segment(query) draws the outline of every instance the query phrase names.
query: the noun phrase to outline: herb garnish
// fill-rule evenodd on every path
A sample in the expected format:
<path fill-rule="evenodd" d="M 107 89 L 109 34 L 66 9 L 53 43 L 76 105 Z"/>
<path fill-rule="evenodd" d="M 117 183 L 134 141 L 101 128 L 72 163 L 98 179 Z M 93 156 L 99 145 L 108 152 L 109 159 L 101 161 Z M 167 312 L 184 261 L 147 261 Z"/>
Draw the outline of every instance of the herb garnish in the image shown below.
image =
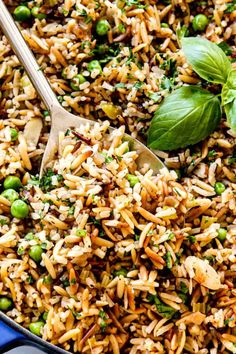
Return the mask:
<path fill-rule="evenodd" d="M 183 38 L 182 43 L 183 51 L 186 57 L 188 62 L 193 68 L 196 73 L 202 78 L 210 82 L 224 84 L 227 80 L 229 74 L 231 70 L 231 66 L 229 61 L 222 49 L 214 43 L 202 38 L 195 37 L 191 37 L 187 38 Z"/>
<path fill-rule="evenodd" d="M 85 9 L 84 9 L 78 14 L 83 17 L 84 17 L 84 22 L 87 24 L 91 22 L 92 21 L 92 17 L 88 15 Z"/>
<path fill-rule="evenodd" d="M 156 307 L 159 314 L 163 317 L 167 318 L 171 318 L 176 312 L 176 310 L 160 301 L 158 297 L 154 295 L 149 295 L 148 297 L 148 301 L 151 303 L 155 304 Z"/>
<path fill-rule="evenodd" d="M 236 129 L 236 70 L 233 70 L 229 76 L 227 81 L 223 87 L 222 92 L 222 104 L 224 107 L 227 118 L 229 125 L 235 133 Z"/>
<path fill-rule="evenodd" d="M 148 6 L 145 4 L 141 4 L 139 0 L 125 0 L 126 6 L 130 7 L 133 6 L 139 9 L 144 9 Z"/>
<path fill-rule="evenodd" d="M 186 86 L 178 89 L 168 96 L 156 111 L 149 130 L 148 133 L 148 146 L 153 149 L 172 150 L 194 144 L 207 137 L 210 132 L 214 131 L 220 120 L 221 114 L 220 103 L 217 97 L 207 91 L 195 86 Z"/>
<path fill-rule="evenodd" d="M 166 267 L 169 269 L 173 268 L 172 267 L 171 257 L 171 253 L 168 251 L 164 257 L 166 261 Z"/>
<path fill-rule="evenodd" d="M 221 108 L 218 96 L 213 94 L 208 91 L 203 89 L 196 85 L 190 85 L 179 88 L 166 97 L 155 113 L 148 132 L 148 145 L 150 148 L 164 150 L 173 150 L 195 144 L 204 139 L 215 130 L 220 121 L 221 115 Z M 227 117 L 227 121 L 231 129 L 236 132 L 236 70 L 232 70 L 230 62 L 223 50 L 216 44 L 202 38 L 196 37 L 182 38 L 182 47 L 187 60 L 197 74 L 202 78 L 210 82 L 223 85 L 221 94 L 223 107 Z"/>
<path fill-rule="evenodd" d="M 223 12 L 228 13 L 232 13 L 235 9 L 236 11 L 236 0 L 234 0 L 231 2 L 226 4 L 227 7 L 225 11 Z"/>
<path fill-rule="evenodd" d="M 105 332 L 107 324 L 106 321 L 108 318 L 106 312 L 102 310 L 99 311 L 99 316 L 101 319 L 100 326 L 102 334 L 103 333 Z"/>
<path fill-rule="evenodd" d="M 168 78 L 168 77 L 164 75 L 160 84 L 161 89 L 171 91 L 174 85 L 173 79 L 172 78 Z"/>
<path fill-rule="evenodd" d="M 187 236 L 187 238 L 191 244 L 194 244 L 196 241 L 196 237 L 192 235 L 188 235 L 190 236 Z"/>
<path fill-rule="evenodd" d="M 0 219 L 0 225 L 3 226 L 8 224 L 8 222 L 6 218 L 2 217 Z"/>
<path fill-rule="evenodd" d="M 55 186 L 53 184 L 53 176 L 54 178 L 56 177 L 58 182 L 61 182 L 63 180 L 63 176 L 59 174 L 55 174 L 55 173 L 52 169 L 48 169 L 40 180 L 40 184 L 39 184 L 43 191 L 47 192 L 54 188 Z"/>

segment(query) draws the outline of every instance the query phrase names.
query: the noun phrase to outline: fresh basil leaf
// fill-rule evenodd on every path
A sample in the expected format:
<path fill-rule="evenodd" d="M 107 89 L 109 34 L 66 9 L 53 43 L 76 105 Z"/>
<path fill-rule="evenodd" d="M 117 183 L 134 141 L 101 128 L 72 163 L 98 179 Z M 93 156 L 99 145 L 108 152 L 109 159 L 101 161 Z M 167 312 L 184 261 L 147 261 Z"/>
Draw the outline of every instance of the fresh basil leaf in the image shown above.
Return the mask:
<path fill-rule="evenodd" d="M 226 85 L 225 84 L 222 90 L 222 106 L 226 106 L 224 105 L 231 103 L 236 97 L 236 89 L 231 89 Z"/>
<path fill-rule="evenodd" d="M 226 85 L 224 85 L 222 91 L 222 106 L 224 106 L 230 103 L 236 99 L 236 87 L 235 89 L 231 89 Z"/>
<path fill-rule="evenodd" d="M 222 95 L 222 104 L 224 107 L 225 112 L 227 119 L 227 121 L 231 129 L 235 132 L 236 132 L 236 70 L 232 70 L 229 75 L 227 81 L 225 85 L 223 85 L 222 92 L 221 97 Z"/>
<path fill-rule="evenodd" d="M 221 96 L 222 94 L 222 104 L 223 106 L 231 102 L 235 99 L 236 99 L 236 70 L 232 70 L 229 75 L 226 83 L 227 84 L 223 85 Z"/>
<path fill-rule="evenodd" d="M 225 114 L 226 112 L 227 121 L 231 129 L 235 132 L 236 132 L 236 98 L 231 102 L 229 103 L 224 106 Z"/>
<path fill-rule="evenodd" d="M 236 69 L 235 69 L 231 71 L 229 75 L 226 83 L 229 87 L 234 88 L 236 88 Z"/>
<path fill-rule="evenodd" d="M 207 137 L 217 126 L 221 117 L 221 112 L 219 99 L 208 91 L 204 90 L 197 86 L 185 86 L 178 89 L 166 97 L 155 113 L 155 114 L 148 132 L 148 146 L 153 149 L 168 150 L 173 150 L 179 148 L 183 148 L 189 145 L 195 144 Z"/>
<path fill-rule="evenodd" d="M 198 75 L 202 78 L 210 82 L 217 83 L 226 83 L 228 75 L 231 70 L 231 65 L 227 57 L 221 48 L 215 44 L 205 39 L 197 37 L 190 37 L 188 38 L 183 38 L 182 43 L 183 51 L 185 55 L 187 60 L 191 65 Z"/>

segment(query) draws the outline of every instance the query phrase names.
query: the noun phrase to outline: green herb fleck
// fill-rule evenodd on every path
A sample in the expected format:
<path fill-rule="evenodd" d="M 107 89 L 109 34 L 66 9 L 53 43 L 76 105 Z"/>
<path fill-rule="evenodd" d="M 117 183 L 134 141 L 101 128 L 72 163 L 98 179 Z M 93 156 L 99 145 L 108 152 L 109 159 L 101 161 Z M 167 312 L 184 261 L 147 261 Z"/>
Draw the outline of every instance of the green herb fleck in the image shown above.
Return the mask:
<path fill-rule="evenodd" d="M 26 234 L 24 238 L 25 238 L 25 240 L 29 241 L 34 239 L 35 238 L 35 234 L 34 236 L 33 232 L 30 232 Z"/>
<path fill-rule="evenodd" d="M 61 182 L 63 180 L 63 176 L 59 174 L 55 174 L 55 173 L 52 169 L 48 169 L 44 175 L 40 180 L 40 182 L 39 184 L 43 191 L 47 192 L 56 187 L 52 184 L 53 181 L 53 177 L 54 179 L 56 175 L 56 177 L 58 182 Z"/>
<path fill-rule="evenodd" d="M 178 295 L 182 300 L 182 301 L 185 305 L 186 301 L 187 303 L 188 297 L 186 294 L 182 293 L 178 293 Z"/>
<path fill-rule="evenodd" d="M 115 87 L 116 89 L 121 88 L 125 88 L 125 84 L 123 83 L 118 83 L 114 85 L 116 86 Z"/>
<path fill-rule="evenodd" d="M 227 9 L 223 12 L 228 13 L 232 13 L 235 9 L 236 11 L 236 0 L 233 0 L 233 2 L 227 3 L 226 8 Z"/>
<path fill-rule="evenodd" d="M 139 9 L 144 9 L 148 6 L 146 5 L 141 4 L 139 0 L 126 0 L 125 2 L 128 7 L 134 6 L 135 7 Z"/>
<path fill-rule="evenodd" d="M 75 211 L 75 206 L 71 206 L 68 211 L 68 216 L 73 216 Z"/>
<path fill-rule="evenodd" d="M 218 154 L 217 153 L 214 149 L 212 151 L 211 149 L 208 153 L 208 157 L 213 157 Z"/>
<path fill-rule="evenodd" d="M 176 312 L 176 310 L 160 301 L 157 296 L 153 295 L 149 295 L 148 300 L 150 303 L 154 303 L 156 307 L 159 314 L 163 317 L 167 318 L 171 318 Z"/>
<path fill-rule="evenodd" d="M 118 31 L 121 33 L 125 33 L 126 29 L 124 25 L 125 24 L 119 24 L 118 27 Z"/>
<path fill-rule="evenodd" d="M 168 78 L 168 77 L 164 75 L 161 81 L 160 87 L 162 88 L 160 89 L 171 91 L 174 85 L 173 80 L 174 79 Z"/>
<path fill-rule="evenodd" d="M 166 257 L 164 257 L 166 261 L 166 265 L 168 269 L 171 269 L 172 267 L 171 257 L 171 253 L 168 251 L 165 256 Z"/>
<path fill-rule="evenodd" d="M 67 278 L 62 280 L 62 284 L 64 288 L 68 287 L 70 284 L 69 279 Z"/>
<path fill-rule="evenodd" d="M 107 153 L 103 152 L 100 153 L 105 157 L 105 163 L 107 164 L 111 163 L 114 159 L 110 156 L 107 156 Z"/>
<path fill-rule="evenodd" d="M 149 98 L 155 103 L 159 101 L 161 97 L 161 94 L 158 92 L 149 92 L 148 95 Z"/>
<path fill-rule="evenodd" d="M 41 248 L 43 249 L 47 249 L 47 244 L 48 243 L 44 242 L 42 243 L 41 244 Z"/>
<path fill-rule="evenodd" d="M 34 283 L 34 280 L 32 276 L 30 274 L 26 280 L 27 283 L 31 285 Z"/>
<path fill-rule="evenodd" d="M 87 40 L 85 41 L 83 41 L 81 45 L 81 49 L 84 50 L 85 48 L 89 48 L 91 46 L 91 42 Z"/>
<path fill-rule="evenodd" d="M 187 236 L 188 241 L 192 244 L 194 244 L 196 241 L 196 237 L 192 235 L 188 235 L 190 236 Z"/>
<path fill-rule="evenodd" d="M 134 86 L 135 89 L 138 90 L 141 88 L 143 88 L 141 87 L 145 84 L 144 83 L 139 81 L 135 83 Z"/>
<path fill-rule="evenodd" d="M 8 223 L 6 218 L 2 217 L 0 217 L 0 225 L 3 226 L 8 224 L 6 223 Z"/>
<path fill-rule="evenodd" d="M 175 235 L 173 232 L 169 232 L 171 233 L 168 235 L 168 240 L 170 240 L 174 239 Z"/>
<path fill-rule="evenodd" d="M 43 281 L 44 284 L 48 285 L 52 283 L 52 278 L 50 274 L 46 275 L 48 276 L 44 276 Z"/>
<path fill-rule="evenodd" d="M 123 275 L 125 278 L 127 276 L 128 270 L 125 268 L 121 268 L 118 270 L 114 270 L 113 273 L 114 276 L 118 276 Z"/>
<path fill-rule="evenodd" d="M 100 310 L 99 313 L 99 317 L 103 320 L 100 323 L 101 332 L 104 333 L 106 329 L 107 325 L 106 321 L 108 318 L 106 314 L 103 310 Z"/>
<path fill-rule="evenodd" d="M 180 288 L 182 293 L 187 294 L 189 290 L 188 289 L 187 285 L 183 282 L 181 280 L 180 284 Z"/>
<path fill-rule="evenodd" d="M 17 251 L 18 256 L 19 255 L 23 255 L 25 253 L 25 249 L 21 246 L 20 246 Z"/>
<path fill-rule="evenodd" d="M 87 231 L 85 230 L 77 229 L 76 232 L 76 236 L 83 237 L 85 237 L 87 235 Z"/>

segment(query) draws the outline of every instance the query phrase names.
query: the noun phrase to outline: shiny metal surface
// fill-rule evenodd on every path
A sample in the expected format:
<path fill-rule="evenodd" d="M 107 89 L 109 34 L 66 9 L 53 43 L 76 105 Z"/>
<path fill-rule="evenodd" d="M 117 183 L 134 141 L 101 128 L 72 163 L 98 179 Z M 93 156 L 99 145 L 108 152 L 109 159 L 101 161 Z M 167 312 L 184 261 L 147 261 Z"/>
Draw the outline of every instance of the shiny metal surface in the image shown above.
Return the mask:
<path fill-rule="evenodd" d="M 31 346 L 21 346 L 6 352 L 6 354 L 43 354 L 44 352 L 37 348 L 35 348 Z"/>

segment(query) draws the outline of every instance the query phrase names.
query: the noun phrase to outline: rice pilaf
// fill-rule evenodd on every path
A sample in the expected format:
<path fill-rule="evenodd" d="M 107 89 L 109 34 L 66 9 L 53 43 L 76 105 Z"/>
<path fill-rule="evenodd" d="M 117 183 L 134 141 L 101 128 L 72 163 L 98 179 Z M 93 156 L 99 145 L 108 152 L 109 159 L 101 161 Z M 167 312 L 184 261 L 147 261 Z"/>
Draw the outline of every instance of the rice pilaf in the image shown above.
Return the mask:
<path fill-rule="evenodd" d="M 27 329 L 34 323 L 41 323 L 38 336 L 71 352 L 94 353 L 171 353 L 236 353 L 236 300 L 235 277 L 236 248 L 235 203 L 236 177 L 235 136 L 223 120 L 219 130 L 199 145 L 175 153 L 157 152 L 170 170 L 164 169 L 156 176 L 147 168 L 138 172 L 135 163 L 137 156 L 122 139 L 125 124 L 128 133 L 144 138 L 152 116 L 162 99 L 173 89 L 184 84 L 205 85 L 186 63 L 179 46 L 180 31 L 192 30 L 193 17 L 198 13 L 205 13 L 210 21 L 202 35 L 214 42 L 229 45 L 231 60 L 235 57 L 236 12 L 233 1 L 181 1 L 145 2 L 133 0 L 111 2 L 66 0 L 59 2 L 28 2 L 29 9 L 37 5 L 46 18 L 37 18 L 21 23 L 23 34 L 64 107 L 82 116 L 103 121 L 93 127 L 86 126 L 60 134 L 58 156 L 40 182 L 36 174 L 48 137 L 50 117 L 5 38 L 1 35 L 0 48 L 0 74 L 2 95 L 0 105 L 0 175 L 2 184 L 7 176 L 19 176 L 22 183 L 18 197 L 28 205 L 29 217 L 25 219 L 13 218 L 10 213 L 11 204 L 7 198 L 0 196 L 0 296 L 11 300 L 13 306 L 4 312 Z M 94 35 L 94 25 L 99 18 L 108 18 L 111 26 L 106 39 L 101 40 Z M 103 70 L 88 70 L 89 62 L 98 58 Z M 108 134 L 108 117 L 115 126 L 120 127 L 117 133 Z M 81 73 L 85 79 L 84 83 L 77 82 L 71 85 L 74 76 Z M 5 1 L 12 11 L 20 3 Z M 221 194 L 216 187 L 217 183 L 221 183 Z M 209 88 L 217 93 L 217 86 Z M 18 132 L 14 139 L 12 129 Z"/>
<path fill-rule="evenodd" d="M 110 352 L 174 352 L 193 351 L 207 353 L 208 349 L 218 351 L 224 346 L 229 349 L 233 344 L 235 322 L 234 311 L 235 298 L 233 281 L 234 275 L 235 251 L 234 246 L 236 230 L 233 221 L 235 202 L 233 195 L 235 184 L 224 180 L 227 187 L 221 196 L 217 196 L 213 186 L 197 178 L 185 179 L 181 185 L 177 180 L 177 172 L 165 169 L 156 177 L 148 170 L 137 172 L 135 162 L 138 153 L 129 150 L 128 142 L 122 142 L 124 129 L 108 134 L 108 121 L 100 125 L 96 122 L 95 127 L 85 126 L 78 130 L 69 130 L 59 136 L 59 156 L 39 183 L 26 172 L 23 178 L 24 189 L 20 193 L 20 198 L 29 202 L 30 218 L 23 221 L 15 218 L 10 221 L 9 216 L 2 216 L 0 244 L 2 251 L 0 258 L 1 270 L 1 296 L 11 296 L 15 307 L 6 313 L 17 322 L 26 327 L 46 316 L 42 329 L 42 337 L 68 350 L 99 353 Z M 10 201 L 1 197 L 2 214 L 8 215 Z M 36 246 L 41 246 L 42 254 L 37 262 L 31 251 Z M 223 241 L 219 239 L 219 228 L 227 225 L 227 236 Z M 232 215 L 232 223 L 228 225 L 225 215 L 228 209 Z M 4 128 L 6 137 L 8 128 Z"/>

